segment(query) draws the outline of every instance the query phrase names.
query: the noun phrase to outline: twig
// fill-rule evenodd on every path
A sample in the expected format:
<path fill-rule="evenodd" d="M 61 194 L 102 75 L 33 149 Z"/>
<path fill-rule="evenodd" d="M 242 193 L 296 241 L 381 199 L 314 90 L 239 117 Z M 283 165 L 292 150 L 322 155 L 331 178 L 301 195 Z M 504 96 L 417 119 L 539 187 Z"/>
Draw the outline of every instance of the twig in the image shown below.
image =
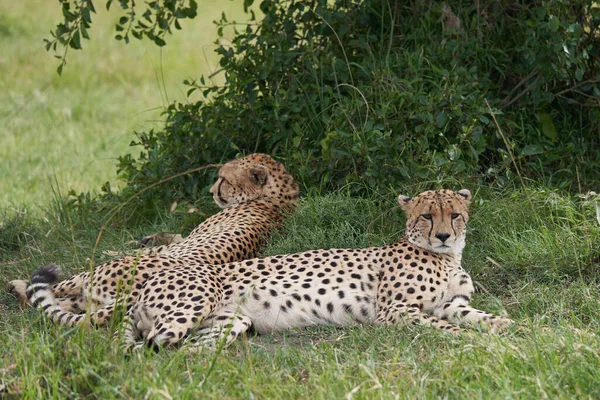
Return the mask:
<path fill-rule="evenodd" d="M 485 102 L 491 115 L 498 130 L 503 140 L 509 155 L 514 166 L 517 174 L 525 192 L 527 190 L 522 177 L 519 169 L 513 154 L 507 139 L 498 123 L 494 113 L 491 108 L 486 98 Z"/>
<path fill-rule="evenodd" d="M 476 0 L 476 16 L 477 16 L 476 20 L 477 34 L 477 38 L 480 44 L 484 42 L 483 41 L 480 32 L 480 0 Z"/>
<path fill-rule="evenodd" d="M 353 81 L 352 71 L 350 67 L 349 59 L 348 58 L 343 44 L 340 38 L 337 33 L 328 21 L 326 20 L 319 14 L 313 9 L 311 11 L 323 21 L 331 30 L 335 36 L 339 44 L 345 59 L 349 74 L 352 85 L 354 85 L 354 79 Z"/>
<path fill-rule="evenodd" d="M 591 79 L 581 82 L 574 86 L 563 90 L 555 94 L 555 96 L 559 96 L 570 91 L 573 91 L 579 87 L 589 83 L 596 83 L 600 82 L 600 79 Z"/>
<path fill-rule="evenodd" d="M 507 108 L 509 107 L 528 92 L 539 80 L 541 76 L 542 75 L 538 75 L 533 82 L 526 87 L 521 93 L 507 103 L 503 104 L 503 108 Z"/>
<path fill-rule="evenodd" d="M 584 221 L 583 228 L 584 237 L 589 245 L 590 265 L 593 265 L 593 240 L 590 240 L 590 229 L 587 217 L 586 219 L 584 202 L 580 198 L 580 202 L 581 214 Z M 576 163 L 575 167 L 576 171 L 576 175 L 578 186 L 578 191 L 580 195 L 583 195 L 578 165 Z M 583 279 L 581 268 L 578 266 L 579 279 Z"/>
<path fill-rule="evenodd" d="M 366 106 L 366 112 L 365 121 L 363 127 L 364 130 L 369 117 L 369 104 L 366 98 L 362 92 L 361 91 L 361 90 L 354 86 L 346 83 L 339 83 L 338 87 L 342 86 L 346 86 L 351 88 L 358 92 L 362 98 Z"/>
<path fill-rule="evenodd" d="M 536 66 L 527 76 L 520 80 L 506 97 L 502 100 L 502 104 L 503 104 L 507 103 L 512 96 L 516 91 L 519 88 L 524 84 L 532 77 L 536 74 L 538 73 L 538 67 Z"/>
<path fill-rule="evenodd" d="M 123 203 L 116 207 L 112 209 L 107 219 L 100 229 L 96 239 L 90 260 L 90 267 L 93 268 L 93 262 L 102 234 L 106 229 L 108 225 L 119 211 L 126 205 L 133 200 L 139 196 L 152 188 L 176 178 L 192 173 L 211 168 L 216 168 L 222 166 L 219 164 L 209 164 L 189 170 L 188 170 L 163 179 L 150 185 L 139 191 L 133 195 Z"/>

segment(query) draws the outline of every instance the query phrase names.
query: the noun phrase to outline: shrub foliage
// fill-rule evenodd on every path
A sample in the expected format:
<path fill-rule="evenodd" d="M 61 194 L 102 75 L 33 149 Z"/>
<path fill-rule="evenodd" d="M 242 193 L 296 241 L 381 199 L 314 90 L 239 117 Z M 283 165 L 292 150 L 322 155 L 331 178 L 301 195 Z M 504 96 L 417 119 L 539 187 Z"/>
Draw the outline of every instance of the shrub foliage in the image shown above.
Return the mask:
<path fill-rule="evenodd" d="M 241 153 L 260 151 L 275 154 L 307 186 L 333 188 L 358 181 L 357 190 L 399 186 L 413 179 L 432 182 L 471 178 L 500 186 L 512 181 L 516 174 L 543 180 L 550 185 L 572 189 L 597 185 L 600 108 L 600 10 L 593 0 L 525 1 L 388 1 L 264 0 L 258 5 L 263 16 L 256 18 L 250 0 L 243 4 L 250 16 L 248 24 L 235 24 L 223 16 L 216 28 L 220 34 L 233 26 L 236 32 L 232 43 L 218 45 L 224 86 L 211 86 L 209 76 L 187 82 L 189 102 L 173 103 L 165 111 L 166 122 L 163 129 L 137 133 L 140 156 L 125 155 L 119 158 L 119 173 L 129 182 L 128 190 L 137 190 L 170 175 Z M 156 10 L 140 25 L 130 25 L 133 37 L 148 37 L 163 45 L 165 36 L 180 18 L 194 18 L 196 7 L 194 0 L 150 3 L 167 15 L 163 21 Z M 146 193 L 154 198 L 191 198 L 213 178 L 191 174 Z M 127 38 L 123 33 L 124 17 L 117 28 L 119 38 Z M 121 1 L 131 19 L 129 1 Z"/>

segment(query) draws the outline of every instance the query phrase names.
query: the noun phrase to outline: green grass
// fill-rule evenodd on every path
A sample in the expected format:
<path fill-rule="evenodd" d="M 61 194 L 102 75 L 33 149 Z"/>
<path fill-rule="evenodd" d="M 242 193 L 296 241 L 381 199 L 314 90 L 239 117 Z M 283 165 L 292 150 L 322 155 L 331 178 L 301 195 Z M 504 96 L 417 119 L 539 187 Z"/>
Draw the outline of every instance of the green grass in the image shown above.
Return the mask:
<path fill-rule="evenodd" d="M 45 398 L 275 398 L 370 398 L 600 398 L 600 341 L 600 215 L 597 197 L 585 200 L 540 187 L 500 192 L 471 186 L 475 194 L 464 264 L 476 283 L 475 306 L 496 313 L 506 312 L 517 324 L 504 335 L 494 336 L 472 332 L 456 339 L 425 327 L 323 327 L 245 338 L 217 354 L 188 355 L 182 348 L 124 357 L 115 346 L 107 329 L 67 329 L 50 323 L 37 310 L 21 310 L 10 295 L 0 292 L 0 397 Z M 0 149 L 0 288 L 12 279 L 25 278 L 37 267 L 56 261 L 69 274 L 105 260 L 102 250 L 123 248 L 125 242 L 159 230 L 187 231 L 214 208 L 203 205 L 200 213 L 194 215 L 161 213 L 151 221 L 113 221 L 92 260 L 92 247 L 106 215 L 88 204 L 77 211 L 65 206 L 63 195 L 69 189 L 80 191 L 96 190 L 107 180 L 116 185 L 115 159 L 126 152 L 134 130 L 161 124 L 160 109 L 172 100 L 185 98 L 181 81 L 210 71 L 216 64 L 211 45 L 214 39 L 212 22 L 225 7 L 229 16 L 239 14 L 242 5 L 232 2 L 202 1 L 202 13 L 161 51 L 148 42 L 134 42 L 127 46 L 109 39 L 117 16 L 102 10 L 91 32 L 93 42 L 84 42 L 85 52 L 71 52 L 62 78 L 55 75 L 56 60 L 43 50 L 42 39 L 59 19 L 59 4 L 28 0 L 0 3 L 0 92 L 0 134 L 3 144 Z M 323 195 L 311 193 L 303 199 L 297 214 L 275 235 L 263 253 L 269 255 L 326 247 L 361 247 L 391 243 L 402 235 L 404 220 L 392 196 L 385 195 L 356 200 L 345 193 Z M 425 188 L 421 185 L 401 190 L 407 195 Z"/>
<path fill-rule="evenodd" d="M 253 398 L 532 398 L 599 398 L 600 388 L 596 374 L 600 368 L 600 254 L 596 245 L 600 236 L 600 225 L 595 218 L 594 202 L 586 202 L 541 189 L 500 193 L 484 189 L 476 193 L 464 262 L 480 289 L 473 302 L 477 307 L 497 313 L 506 311 L 517 324 L 504 335 L 494 336 L 472 331 L 458 339 L 425 327 L 381 327 L 317 328 L 245 338 L 219 353 L 187 354 L 180 348 L 125 357 L 113 346 L 108 329 L 68 329 L 51 324 L 35 310 L 21 311 L 9 295 L 0 297 L 4 317 L 1 321 L 0 382 L 12 393 L 27 398 Z M 391 196 L 357 200 L 343 193 L 323 196 L 310 195 L 303 199 L 297 213 L 273 239 L 263 254 L 278 254 L 313 248 L 378 245 L 393 242 L 403 231 L 403 219 Z M 84 225 L 72 214 L 73 225 L 67 230 L 55 213 L 49 213 L 46 222 L 33 218 L 12 219 L 12 236 L 0 235 L 3 244 L 2 263 L 6 271 L 0 279 L 0 285 L 13 278 L 24 276 L 37 266 L 52 261 L 61 262 L 69 273 L 78 268 L 90 253 L 99 221 Z M 101 244 L 102 248 L 119 247 L 127 238 L 142 234 L 143 228 L 135 231 L 110 230 Z M 165 214 L 164 224 L 174 226 L 179 222 Z"/>
<path fill-rule="evenodd" d="M 219 66 L 215 51 L 216 30 L 212 24 L 224 10 L 230 17 L 243 15 L 241 4 L 234 2 L 202 1 L 200 16 L 191 23 L 184 23 L 184 30 L 169 38 L 168 45 L 162 49 L 146 41 L 133 40 L 129 45 L 114 40 L 114 26 L 120 15 L 115 4 L 109 14 L 102 5 L 97 5 L 98 12 L 90 33 L 92 40 L 83 42 L 84 51 L 69 51 L 68 64 L 61 77 L 56 74 L 58 60 L 44 50 L 43 38 L 49 37 L 49 32 L 60 20 L 61 15 L 59 2 L 25 0 L 0 2 L 0 94 L 0 135 L 2 142 L 0 149 L 0 209 L 41 206 L 53 198 L 51 184 L 56 183 L 61 191 L 97 191 L 106 180 L 116 185 L 116 158 L 130 151 L 129 144 L 134 139 L 133 130 L 145 130 L 162 124 L 159 112 L 173 100 L 186 100 L 185 91 L 182 81 L 212 72 Z M 135 156 L 139 150 L 133 149 Z"/>

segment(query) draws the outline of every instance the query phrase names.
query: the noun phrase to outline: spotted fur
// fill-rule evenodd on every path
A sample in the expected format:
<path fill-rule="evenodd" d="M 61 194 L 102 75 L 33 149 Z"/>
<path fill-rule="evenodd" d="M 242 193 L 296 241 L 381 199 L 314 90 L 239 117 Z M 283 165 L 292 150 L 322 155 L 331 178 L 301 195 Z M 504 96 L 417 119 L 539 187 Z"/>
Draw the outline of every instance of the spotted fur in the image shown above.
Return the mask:
<path fill-rule="evenodd" d="M 96 325 L 104 325 L 118 306 L 130 307 L 136 300 L 144 283 L 154 274 L 177 267 L 184 270 L 194 267 L 212 269 L 203 265 L 228 263 L 252 257 L 273 228 L 279 226 L 287 213 L 295 209 L 299 192 L 298 186 L 282 164 L 263 154 L 254 154 L 230 162 L 220 167 L 218 180 L 210 190 L 216 202 L 223 210 L 208 219 L 192 231 L 190 235 L 182 241 L 165 246 L 160 253 L 126 257 L 104 263 L 96 267 L 92 273 L 85 272 L 52 286 L 52 277 L 56 278 L 56 268 L 52 268 L 53 273 L 49 274 L 47 268 L 33 273 L 32 284 L 26 289 L 30 303 L 44 308 L 46 314 L 56 322 L 70 326 L 89 320 Z M 173 293 L 177 291 L 178 280 L 165 286 L 165 293 L 158 296 L 171 299 L 175 294 L 167 294 L 167 290 Z"/>
<path fill-rule="evenodd" d="M 252 327 L 261 334 L 296 327 L 305 327 L 314 325 L 397 324 L 409 321 L 428 325 L 458 335 L 461 323 L 481 325 L 497 332 L 510 324 L 510 320 L 472 308 L 469 304 L 474 291 L 472 280 L 461 266 L 461 257 L 464 246 L 471 193 L 464 189 L 457 192 L 446 190 L 424 192 L 414 198 L 399 196 L 398 201 L 407 214 L 406 234 L 394 245 L 361 249 L 328 249 L 254 259 L 227 264 L 217 268 L 175 268 L 154 274 L 141 288 L 139 300 L 128 314 L 124 342 L 125 349 L 132 349 L 141 337 L 157 345 L 166 345 L 187 342 L 194 348 L 215 344 L 219 339 L 229 343 Z"/>

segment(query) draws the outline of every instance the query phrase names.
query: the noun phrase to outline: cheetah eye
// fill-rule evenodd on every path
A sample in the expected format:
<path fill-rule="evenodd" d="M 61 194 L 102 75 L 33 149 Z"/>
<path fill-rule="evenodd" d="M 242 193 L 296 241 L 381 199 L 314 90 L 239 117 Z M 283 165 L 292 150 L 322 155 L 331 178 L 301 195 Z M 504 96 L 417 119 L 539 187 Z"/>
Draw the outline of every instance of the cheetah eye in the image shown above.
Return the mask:
<path fill-rule="evenodd" d="M 432 220 L 432 214 L 422 214 L 421 217 L 427 220 Z"/>
<path fill-rule="evenodd" d="M 461 215 L 458 213 L 452 213 L 451 216 L 452 219 L 455 219 L 459 217 Z"/>

